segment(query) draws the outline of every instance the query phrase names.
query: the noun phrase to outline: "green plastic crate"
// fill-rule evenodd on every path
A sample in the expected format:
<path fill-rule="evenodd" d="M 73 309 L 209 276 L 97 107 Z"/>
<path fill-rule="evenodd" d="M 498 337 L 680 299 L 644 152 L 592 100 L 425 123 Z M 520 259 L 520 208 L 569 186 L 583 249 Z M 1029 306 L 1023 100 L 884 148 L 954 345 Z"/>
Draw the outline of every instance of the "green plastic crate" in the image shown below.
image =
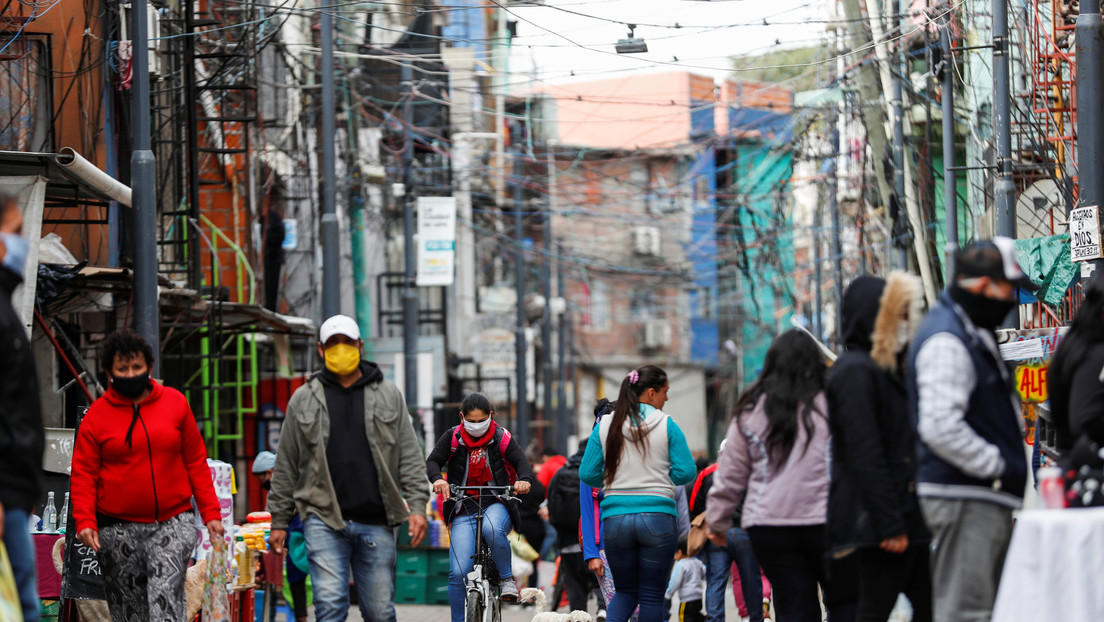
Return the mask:
<path fill-rule="evenodd" d="M 397 529 L 398 535 L 396 543 L 401 546 L 411 544 L 411 538 L 408 525 L 404 523 Z"/>
<path fill-rule="evenodd" d="M 423 574 L 404 574 L 395 577 L 395 603 L 418 604 L 424 604 L 426 601 L 426 576 Z"/>
<path fill-rule="evenodd" d="M 425 576 L 428 570 L 428 553 L 426 549 L 401 548 L 397 549 L 396 574 L 415 574 Z"/>
<path fill-rule="evenodd" d="M 433 548 L 429 550 L 427 574 L 431 577 L 448 577 L 450 569 L 450 549 Z"/>
<path fill-rule="evenodd" d="M 447 572 L 445 576 L 427 576 L 425 589 L 426 595 L 425 599 L 427 604 L 441 605 L 449 603 L 448 596 L 448 579 Z"/>

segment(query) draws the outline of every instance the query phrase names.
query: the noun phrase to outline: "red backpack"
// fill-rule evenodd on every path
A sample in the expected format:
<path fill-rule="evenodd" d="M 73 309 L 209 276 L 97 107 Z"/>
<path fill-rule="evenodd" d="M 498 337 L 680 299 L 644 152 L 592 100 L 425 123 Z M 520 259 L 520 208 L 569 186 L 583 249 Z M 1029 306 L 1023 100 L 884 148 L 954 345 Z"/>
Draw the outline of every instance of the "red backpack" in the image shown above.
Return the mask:
<path fill-rule="evenodd" d="M 506 428 L 499 426 L 496 431 L 496 435 L 501 432 L 501 437 L 498 444 L 501 457 L 505 467 L 509 484 L 512 485 L 517 482 L 517 473 L 515 467 L 506 458 L 507 449 L 512 439 L 512 435 Z M 460 444 L 460 434 L 461 426 L 456 426 L 451 438 L 450 457 L 455 454 Z"/>

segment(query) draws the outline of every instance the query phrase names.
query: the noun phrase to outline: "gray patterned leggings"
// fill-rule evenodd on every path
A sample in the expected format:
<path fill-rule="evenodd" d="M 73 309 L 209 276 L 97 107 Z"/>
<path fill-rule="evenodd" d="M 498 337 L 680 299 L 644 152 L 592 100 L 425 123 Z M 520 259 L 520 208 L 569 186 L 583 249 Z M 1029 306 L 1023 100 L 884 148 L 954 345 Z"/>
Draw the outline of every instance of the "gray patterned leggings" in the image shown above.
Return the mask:
<path fill-rule="evenodd" d="M 112 622 L 182 622 L 186 614 L 185 575 L 197 538 L 194 512 L 189 510 L 159 524 L 134 523 L 126 522 L 102 527 L 99 532 L 101 543 L 100 557 L 103 566 L 106 594 Z"/>

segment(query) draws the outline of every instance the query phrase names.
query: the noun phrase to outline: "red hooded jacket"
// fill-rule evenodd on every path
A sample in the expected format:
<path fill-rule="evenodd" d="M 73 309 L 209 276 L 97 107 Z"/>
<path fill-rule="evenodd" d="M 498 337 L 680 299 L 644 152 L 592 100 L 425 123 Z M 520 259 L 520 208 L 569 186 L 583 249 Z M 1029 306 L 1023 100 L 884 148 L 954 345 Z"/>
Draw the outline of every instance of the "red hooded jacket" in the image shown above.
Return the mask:
<path fill-rule="evenodd" d="M 190 509 L 193 495 L 204 523 L 221 519 L 220 508 L 206 460 L 206 450 L 190 407 L 182 393 L 152 381 L 150 395 L 138 405 L 120 395 L 112 388 L 94 402 L 81 422 L 72 460 L 71 493 L 74 520 L 77 531 L 87 528 L 98 529 L 97 513 L 126 521 L 144 523 L 162 522 Z M 129 448 L 126 439 L 129 429 L 131 441 Z"/>

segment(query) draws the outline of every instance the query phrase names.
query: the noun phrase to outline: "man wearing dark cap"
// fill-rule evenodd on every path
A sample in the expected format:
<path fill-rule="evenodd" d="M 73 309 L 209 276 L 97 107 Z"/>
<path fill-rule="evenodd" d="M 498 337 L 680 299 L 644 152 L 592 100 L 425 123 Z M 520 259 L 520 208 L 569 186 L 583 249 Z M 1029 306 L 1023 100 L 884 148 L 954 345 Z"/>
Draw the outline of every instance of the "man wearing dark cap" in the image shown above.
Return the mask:
<path fill-rule="evenodd" d="M 932 535 L 933 619 L 945 622 L 989 620 L 1012 530 L 1012 512 L 1021 506 L 1027 471 L 1022 421 L 1007 368 L 1001 360 L 994 331 L 1016 306 L 1017 287 L 1033 287 L 1015 261 L 1012 239 L 1001 238 L 969 244 L 955 254 L 954 280 L 924 320 L 907 355 L 907 379 L 910 413 L 918 432 L 916 492 Z"/>

